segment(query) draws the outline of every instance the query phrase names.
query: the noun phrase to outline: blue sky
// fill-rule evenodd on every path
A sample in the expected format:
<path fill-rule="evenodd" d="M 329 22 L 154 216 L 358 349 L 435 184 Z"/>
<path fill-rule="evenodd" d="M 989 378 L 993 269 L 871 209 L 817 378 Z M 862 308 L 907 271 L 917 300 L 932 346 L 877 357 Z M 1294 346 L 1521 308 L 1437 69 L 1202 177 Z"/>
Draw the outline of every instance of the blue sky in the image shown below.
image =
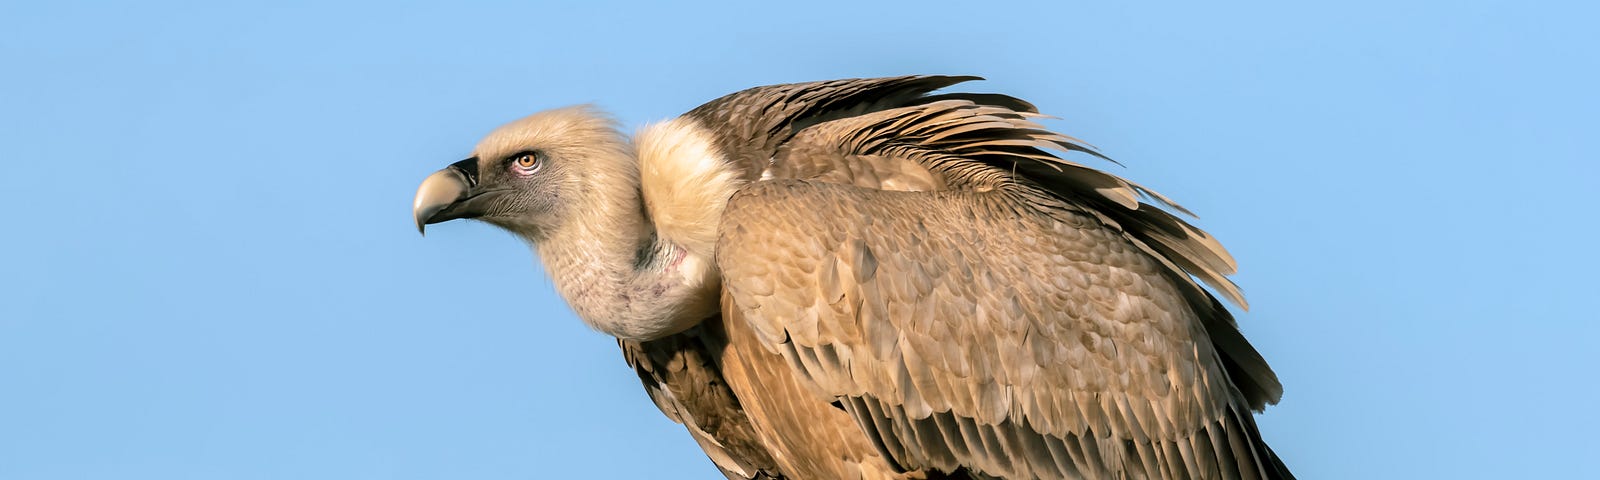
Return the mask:
<path fill-rule="evenodd" d="M 810 2 L 673 7 L 639 4 L 438 3 L 238 4 L 135 2 L 124 4 L 0 2 L 0 205 L 8 206 L 0 239 L 0 479 L 181 479 L 710 478 L 715 472 L 684 432 L 655 411 L 610 341 L 573 318 L 520 241 L 482 224 L 451 223 L 417 236 L 408 210 L 415 187 L 426 174 L 462 157 L 490 127 L 539 109 L 592 101 L 631 126 L 673 116 L 723 93 L 767 83 L 914 73 L 978 74 L 991 80 L 967 88 L 1019 95 L 1062 119 L 1050 125 L 1091 142 L 1129 167 L 1116 171 L 1180 200 L 1232 249 L 1253 307 L 1240 324 L 1284 379 L 1287 395 L 1258 420 L 1268 440 L 1302 478 L 1594 478 L 1596 412 L 1595 227 L 1597 74 L 1595 8 L 1575 2 L 1334 2 L 1321 6 L 1263 2 L 1115 6 L 1104 2 L 975 4 Z"/>

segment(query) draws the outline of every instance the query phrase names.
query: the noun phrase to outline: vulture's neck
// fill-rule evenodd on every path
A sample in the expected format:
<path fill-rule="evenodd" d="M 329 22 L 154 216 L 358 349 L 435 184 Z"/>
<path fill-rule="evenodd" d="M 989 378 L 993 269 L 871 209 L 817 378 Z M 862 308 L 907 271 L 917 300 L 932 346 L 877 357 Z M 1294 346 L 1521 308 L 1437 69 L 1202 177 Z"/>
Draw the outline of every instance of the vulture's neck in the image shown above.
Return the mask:
<path fill-rule="evenodd" d="M 682 331 L 717 312 L 721 281 L 712 262 L 717 223 L 726 200 L 738 186 L 738 177 L 716 152 L 707 135 L 685 120 L 674 120 L 642 129 L 632 150 L 621 139 L 613 157 L 589 159 L 592 168 L 585 185 L 593 202 L 588 211 L 581 211 L 562 229 L 534 243 L 558 290 L 584 321 L 608 335 L 631 340 L 651 340 Z"/>

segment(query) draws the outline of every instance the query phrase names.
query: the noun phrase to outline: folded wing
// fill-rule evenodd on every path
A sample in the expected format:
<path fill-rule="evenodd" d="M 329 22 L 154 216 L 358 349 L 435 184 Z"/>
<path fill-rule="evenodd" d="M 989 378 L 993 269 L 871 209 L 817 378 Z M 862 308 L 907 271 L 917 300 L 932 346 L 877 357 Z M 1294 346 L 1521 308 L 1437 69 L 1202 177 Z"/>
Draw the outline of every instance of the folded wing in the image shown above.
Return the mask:
<path fill-rule="evenodd" d="M 766 348 L 781 354 L 815 391 L 819 401 L 838 402 L 886 456 L 906 469 L 970 470 L 1010 478 L 1126 475 L 1131 478 L 1282 478 L 1288 475 L 1259 437 L 1249 411 L 1275 401 L 1282 390 L 1264 361 L 1238 332 L 1226 310 L 1193 280 L 1204 282 L 1228 298 L 1243 301 L 1227 277 L 1234 263 L 1215 240 L 1157 206 L 1172 206 L 1165 198 L 1120 178 L 1050 155 L 1045 149 L 1088 151 L 1071 138 L 1048 132 L 1031 121 L 1032 107 L 1008 97 L 957 94 L 926 97 L 919 91 L 893 101 L 898 107 L 766 129 L 786 132 L 769 149 L 760 179 L 736 193 L 724 215 L 716 259 L 724 281 L 724 314 L 748 322 Z"/>

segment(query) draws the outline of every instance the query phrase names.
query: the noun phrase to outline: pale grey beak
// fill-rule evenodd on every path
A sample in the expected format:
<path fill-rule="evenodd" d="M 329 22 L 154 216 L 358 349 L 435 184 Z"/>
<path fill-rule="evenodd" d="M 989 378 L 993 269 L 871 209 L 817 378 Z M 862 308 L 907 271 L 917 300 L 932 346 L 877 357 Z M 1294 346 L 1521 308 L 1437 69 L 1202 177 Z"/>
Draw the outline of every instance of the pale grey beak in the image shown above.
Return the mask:
<path fill-rule="evenodd" d="M 425 225 L 461 218 L 473 218 L 483 214 L 482 207 L 485 202 L 474 201 L 482 192 L 477 192 L 477 164 L 478 158 L 474 157 L 455 163 L 428 176 L 418 188 L 413 205 L 413 213 L 419 233 L 425 233 Z"/>

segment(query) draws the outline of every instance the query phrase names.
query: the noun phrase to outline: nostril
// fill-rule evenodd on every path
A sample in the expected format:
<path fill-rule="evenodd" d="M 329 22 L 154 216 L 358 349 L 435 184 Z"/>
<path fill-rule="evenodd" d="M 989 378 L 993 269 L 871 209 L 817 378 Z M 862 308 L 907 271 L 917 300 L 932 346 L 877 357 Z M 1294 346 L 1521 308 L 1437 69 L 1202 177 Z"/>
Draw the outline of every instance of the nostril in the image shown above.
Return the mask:
<path fill-rule="evenodd" d="M 469 187 L 476 187 L 479 183 L 478 157 L 474 156 L 451 164 L 449 168 L 454 169 L 465 178 Z"/>

